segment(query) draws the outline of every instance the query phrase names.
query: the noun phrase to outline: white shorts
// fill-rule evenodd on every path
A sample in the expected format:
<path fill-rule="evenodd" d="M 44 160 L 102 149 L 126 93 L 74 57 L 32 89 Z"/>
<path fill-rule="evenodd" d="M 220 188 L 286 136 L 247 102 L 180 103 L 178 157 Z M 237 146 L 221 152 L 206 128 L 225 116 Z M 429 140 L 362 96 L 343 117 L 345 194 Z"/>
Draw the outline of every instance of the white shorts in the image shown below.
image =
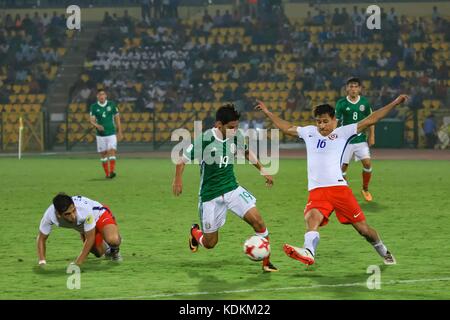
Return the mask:
<path fill-rule="evenodd" d="M 352 158 L 353 154 L 356 162 L 357 161 L 365 159 L 370 159 L 370 152 L 369 147 L 367 142 L 361 142 L 363 143 L 359 143 L 353 144 L 349 143 L 346 148 L 342 159 L 342 163 L 347 164 L 349 164 Z"/>
<path fill-rule="evenodd" d="M 199 209 L 201 228 L 204 233 L 212 233 L 216 231 L 225 224 L 226 218 L 227 210 L 231 210 L 236 215 L 242 219 L 247 212 L 252 208 L 256 206 L 256 199 L 252 194 L 242 187 L 240 185 L 238 188 L 214 199 L 210 201 L 199 203 Z"/>
<path fill-rule="evenodd" d="M 117 139 L 116 135 L 104 136 L 98 136 L 97 134 L 96 138 L 97 144 L 97 150 L 99 153 L 107 151 L 112 149 L 117 150 Z"/>

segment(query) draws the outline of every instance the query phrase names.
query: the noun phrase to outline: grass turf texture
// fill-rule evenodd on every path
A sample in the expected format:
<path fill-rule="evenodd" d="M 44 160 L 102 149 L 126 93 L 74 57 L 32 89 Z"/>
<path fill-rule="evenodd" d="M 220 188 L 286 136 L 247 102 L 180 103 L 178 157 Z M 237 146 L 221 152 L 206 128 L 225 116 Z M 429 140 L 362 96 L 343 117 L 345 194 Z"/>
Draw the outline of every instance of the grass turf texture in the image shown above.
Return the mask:
<path fill-rule="evenodd" d="M 8 158 L 0 159 L 1 203 L 0 299 L 106 299 L 110 298 L 137 299 L 450 299 L 450 260 L 448 256 L 448 227 L 450 223 L 448 192 L 450 188 L 449 163 L 444 161 L 373 161 L 374 172 L 370 188 L 374 197 L 374 203 L 365 203 L 360 194 L 361 176 L 361 163 L 351 163 L 349 170 L 350 184 L 367 217 L 369 224 L 378 230 L 382 238 L 397 259 L 399 265 L 385 267 L 373 248 L 349 226 L 340 225 L 333 214 L 328 225 L 320 230 L 321 236 L 315 266 L 307 267 L 287 257 L 281 249 L 285 242 L 301 247 L 304 233 L 303 211 L 307 197 L 306 160 L 282 160 L 273 189 L 267 189 L 262 178 L 251 165 L 239 166 L 235 169 L 239 182 L 253 193 L 271 234 L 272 261 L 281 271 L 273 274 L 262 274 L 260 263 L 251 262 L 241 251 L 245 239 L 253 234 L 251 227 L 230 213 L 225 225 L 220 231 L 219 244 L 209 252 L 203 248 L 193 255 L 188 249 L 187 238 L 190 225 L 198 221 L 197 200 L 199 177 L 198 165 L 189 166 L 185 169 L 183 194 L 179 199 L 172 196 L 171 189 L 174 167 L 170 160 L 118 158 L 117 167 L 118 176 L 113 180 L 104 179 L 99 160 L 95 158 L 32 157 L 19 160 Z M 67 290 L 67 266 L 79 254 L 82 244 L 75 230 L 57 228 L 50 235 L 47 247 L 47 265 L 43 271 L 36 267 L 37 261 L 35 241 L 40 220 L 54 195 L 59 191 L 87 196 L 110 206 L 117 219 L 123 239 L 121 250 L 124 262 L 117 264 L 90 256 L 82 268 L 80 290 Z M 379 265 L 381 269 L 381 290 L 369 290 L 365 284 L 370 274 L 366 273 L 368 265 Z"/>

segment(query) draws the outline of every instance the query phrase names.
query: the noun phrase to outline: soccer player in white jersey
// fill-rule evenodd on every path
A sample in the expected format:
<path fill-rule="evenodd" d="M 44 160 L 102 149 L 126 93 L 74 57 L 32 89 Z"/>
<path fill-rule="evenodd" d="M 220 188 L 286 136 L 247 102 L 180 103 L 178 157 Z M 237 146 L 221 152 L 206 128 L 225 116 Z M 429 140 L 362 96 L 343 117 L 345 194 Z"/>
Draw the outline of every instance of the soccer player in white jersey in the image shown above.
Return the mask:
<path fill-rule="evenodd" d="M 75 261 L 75 264 L 80 265 L 84 262 L 90 252 L 99 257 L 104 255 L 114 261 L 122 261 L 119 251 L 121 240 L 116 221 L 109 208 L 96 201 L 80 196 L 75 196 L 71 197 L 63 193 L 60 193 L 53 198 L 53 204 L 48 207 L 41 221 L 37 241 L 37 249 L 39 265 L 46 265 L 46 243 L 53 226 L 76 229 L 79 233 L 84 244 L 80 254 Z"/>
<path fill-rule="evenodd" d="M 405 95 L 400 95 L 396 100 L 374 112 L 360 122 L 344 126 L 338 128 L 334 108 L 327 104 L 317 106 L 314 111 L 316 125 L 302 127 L 293 125 L 270 112 L 266 106 L 261 101 L 255 108 L 262 111 L 280 129 L 287 135 L 299 137 L 305 141 L 307 152 L 308 182 L 309 197 L 304 212 L 307 231 L 304 238 L 304 246 L 301 248 L 285 244 L 283 249 L 288 256 L 310 266 L 315 262 L 316 249 L 320 239 L 318 230 L 320 226 L 326 225 L 331 214 L 334 210 L 340 223 L 345 224 L 351 224 L 367 241 L 371 243 L 380 256 L 384 259 L 384 264 L 395 264 L 396 260 L 381 240 L 376 230 L 369 226 L 363 213 L 352 192 L 342 174 L 341 168 L 342 156 L 347 145 L 352 138 L 387 115 L 393 108 L 409 98 Z"/>

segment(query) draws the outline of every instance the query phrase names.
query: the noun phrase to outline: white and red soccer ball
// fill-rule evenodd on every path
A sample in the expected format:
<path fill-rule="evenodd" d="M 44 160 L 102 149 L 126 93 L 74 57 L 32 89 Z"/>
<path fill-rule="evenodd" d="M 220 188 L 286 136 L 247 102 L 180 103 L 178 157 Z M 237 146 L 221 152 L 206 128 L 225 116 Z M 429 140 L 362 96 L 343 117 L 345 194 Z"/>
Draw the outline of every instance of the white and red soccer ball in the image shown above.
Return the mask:
<path fill-rule="evenodd" d="M 248 258 L 254 261 L 260 261 L 269 256 L 270 254 L 270 245 L 268 240 L 260 236 L 258 236 L 254 235 L 247 239 L 244 244 L 243 249 Z"/>

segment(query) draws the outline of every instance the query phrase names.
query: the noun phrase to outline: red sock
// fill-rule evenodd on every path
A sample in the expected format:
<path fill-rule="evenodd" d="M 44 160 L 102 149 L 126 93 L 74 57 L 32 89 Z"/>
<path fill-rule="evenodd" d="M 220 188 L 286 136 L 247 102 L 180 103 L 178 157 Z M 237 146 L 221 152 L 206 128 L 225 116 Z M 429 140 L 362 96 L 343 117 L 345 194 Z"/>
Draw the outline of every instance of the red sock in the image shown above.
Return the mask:
<path fill-rule="evenodd" d="M 105 159 L 101 159 L 103 168 L 105 172 L 106 176 L 109 176 L 108 162 L 106 157 Z"/>
<path fill-rule="evenodd" d="M 195 239 L 198 243 L 200 243 L 200 239 L 203 235 L 203 232 L 199 229 L 193 229 L 192 232 L 192 234 Z"/>
<path fill-rule="evenodd" d="M 109 157 L 110 168 L 110 172 L 113 173 L 115 169 L 116 157 Z"/>
<path fill-rule="evenodd" d="M 371 171 L 369 172 L 364 171 L 362 172 L 363 182 L 363 190 L 367 191 L 368 189 L 369 182 L 371 178 L 372 173 Z"/>

